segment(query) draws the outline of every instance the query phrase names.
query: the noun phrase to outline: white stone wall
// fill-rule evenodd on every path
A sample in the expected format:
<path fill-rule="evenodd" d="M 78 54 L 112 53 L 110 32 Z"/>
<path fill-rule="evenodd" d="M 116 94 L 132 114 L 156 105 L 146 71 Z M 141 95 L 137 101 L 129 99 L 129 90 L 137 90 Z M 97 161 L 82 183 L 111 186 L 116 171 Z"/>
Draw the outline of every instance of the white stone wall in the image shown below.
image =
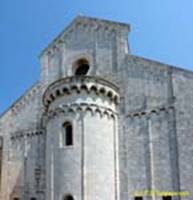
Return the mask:
<path fill-rule="evenodd" d="M 79 80 L 80 78 L 73 77 L 72 79 L 66 79 L 69 83 L 65 81 L 59 81 L 49 87 L 44 96 L 44 103 L 52 93 L 55 99 L 48 105 L 47 140 L 46 150 L 47 188 L 46 187 L 47 194 L 46 198 L 49 200 L 58 199 L 62 199 L 65 195 L 70 194 L 76 199 L 93 199 L 97 200 L 102 199 L 106 200 L 111 199 L 117 200 L 119 195 L 118 161 L 117 152 L 118 147 L 117 118 L 117 106 L 114 100 L 114 95 L 118 95 L 116 91 L 113 90 L 113 84 L 112 88 L 104 84 L 95 78 L 90 77 Z M 73 126 L 74 142 L 72 146 L 61 146 L 61 138 L 62 126 L 66 121 L 70 121 Z M 62 94 L 59 96 L 55 96 L 55 90 L 60 90 L 61 92 L 63 87 L 68 87 L 68 85 L 77 86 L 76 90 L 70 89 L 68 94 Z M 113 92 L 111 97 L 108 96 L 108 90 Z M 88 90 L 82 88 L 83 84 Z M 103 94 L 101 88 L 105 89 Z M 95 89 L 92 89 L 94 84 Z"/>
<path fill-rule="evenodd" d="M 193 128 L 192 119 L 193 114 L 192 107 L 193 76 L 191 72 L 128 54 L 129 50 L 127 38 L 128 37 L 129 27 L 123 24 L 107 22 L 88 18 L 80 17 L 73 22 L 43 53 L 40 58 L 41 64 L 41 76 L 39 84 L 34 86 L 5 113 L 0 117 L 0 134 L 3 138 L 4 144 L 3 149 L 2 174 L 0 200 L 7 200 L 16 195 L 23 196 L 25 183 L 30 187 L 28 196 L 37 195 L 34 171 L 40 165 L 43 171 L 47 170 L 47 195 L 46 200 L 52 200 L 61 199 L 64 193 L 73 193 L 76 199 L 89 199 L 102 200 L 117 199 L 124 200 L 133 199 L 135 190 L 151 189 L 177 191 L 181 189 L 193 193 L 192 185 L 193 179 L 192 173 L 193 159 L 192 154 L 193 150 L 192 145 Z M 42 95 L 50 83 L 64 77 L 73 75 L 74 71 L 73 67 L 75 62 L 80 58 L 84 58 L 88 60 L 90 67 L 88 75 L 102 77 L 118 86 L 120 91 L 120 104 L 118 108 L 102 95 L 90 90 L 91 84 L 77 96 L 77 92 L 79 87 L 72 89 L 70 83 L 67 88 L 72 91 L 63 98 L 54 99 L 47 111 L 53 111 L 47 123 L 47 135 L 43 134 L 33 134 L 46 124 L 42 122 L 42 115 L 45 110 L 42 104 Z M 61 148 L 60 143 L 61 124 L 66 120 L 72 120 L 75 131 L 75 143 L 73 148 Z M 114 112 L 118 110 L 118 118 L 113 118 L 104 111 L 110 109 Z M 40 188 L 45 190 L 45 178 L 41 174 Z M 24 168 L 24 157 L 26 144 L 28 148 L 27 154 L 28 158 Z M 44 195 L 42 192 L 37 198 L 44 199 Z M 192 200 L 192 194 L 186 198 Z M 160 200 L 162 197 L 155 197 L 156 200 Z M 116 125 L 118 121 L 118 134 Z M 12 136 L 17 137 L 12 141 Z M 25 135 L 25 139 L 21 135 Z"/>
<path fill-rule="evenodd" d="M 43 53 L 40 58 L 41 62 L 41 82 L 44 84 L 48 84 L 61 77 L 70 76 L 74 75 L 73 72 L 73 65 L 78 59 L 83 58 L 88 59 L 90 66 L 89 74 L 103 76 L 110 74 L 108 73 L 116 72 L 122 68 L 123 61 L 125 57 L 129 51 L 128 43 L 128 39 L 129 25 L 119 25 L 115 23 L 108 23 L 101 21 L 90 20 L 86 18 L 81 18 L 79 19 L 75 19 L 73 23 L 55 40 L 54 44 L 49 46 Z"/>
<path fill-rule="evenodd" d="M 4 141 L 3 152 L 2 174 L 1 195 L 1 200 L 9 200 L 10 198 L 17 197 L 21 198 L 25 196 L 27 198 L 34 197 L 38 197 L 35 176 L 35 170 L 41 166 L 41 170 L 44 170 L 44 164 L 45 160 L 44 149 L 45 148 L 43 143 L 45 135 L 43 133 L 40 133 L 40 121 L 42 113 L 41 95 L 41 89 L 38 84 L 33 87 L 23 96 L 1 117 L 0 122 L 0 131 Z M 40 186 L 42 191 L 43 183 L 43 177 L 41 177 Z"/>

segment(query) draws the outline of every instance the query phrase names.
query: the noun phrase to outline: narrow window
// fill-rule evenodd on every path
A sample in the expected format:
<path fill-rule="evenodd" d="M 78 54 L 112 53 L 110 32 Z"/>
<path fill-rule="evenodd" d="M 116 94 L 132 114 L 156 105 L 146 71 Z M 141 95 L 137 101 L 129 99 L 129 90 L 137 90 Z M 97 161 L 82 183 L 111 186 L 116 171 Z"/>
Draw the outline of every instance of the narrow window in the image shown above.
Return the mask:
<path fill-rule="evenodd" d="M 13 200 L 21 200 L 17 197 L 14 197 Z"/>
<path fill-rule="evenodd" d="M 32 197 L 31 200 L 36 200 L 36 198 L 34 197 Z"/>
<path fill-rule="evenodd" d="M 82 76 L 87 74 L 89 70 L 89 64 L 87 60 L 85 59 L 81 59 L 77 61 L 75 65 L 75 75 L 78 76 Z"/>
<path fill-rule="evenodd" d="M 139 196 L 137 196 L 133 199 L 136 200 L 143 200 L 143 197 Z"/>
<path fill-rule="evenodd" d="M 172 200 L 172 197 L 170 196 L 163 196 L 162 199 L 165 200 Z"/>
<path fill-rule="evenodd" d="M 70 195 L 66 195 L 68 196 L 65 196 L 63 200 L 74 200 L 74 198 Z"/>
<path fill-rule="evenodd" d="M 65 122 L 63 125 L 63 145 L 65 146 L 69 146 L 73 145 L 73 131 L 72 124 L 69 122 Z"/>

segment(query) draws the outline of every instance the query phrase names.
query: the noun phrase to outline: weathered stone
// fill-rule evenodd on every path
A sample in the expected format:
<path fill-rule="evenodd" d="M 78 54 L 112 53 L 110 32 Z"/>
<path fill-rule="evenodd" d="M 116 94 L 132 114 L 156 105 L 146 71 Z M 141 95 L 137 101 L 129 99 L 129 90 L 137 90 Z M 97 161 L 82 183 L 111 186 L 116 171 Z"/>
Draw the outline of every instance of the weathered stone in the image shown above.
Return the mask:
<path fill-rule="evenodd" d="M 187 191 L 193 194 L 193 144 L 193 73 L 189 71 L 135 56 L 130 54 L 127 38 L 131 27 L 126 24 L 86 17 L 78 17 L 40 54 L 41 68 L 41 79 L 0 117 L 0 176 L 1 200 L 8 200 L 16 198 L 23 200 L 36 198 L 38 200 L 66 200 L 69 195 L 73 196 L 75 200 L 124 200 L 133 199 L 135 192 L 145 190 L 154 190 L 162 192 L 174 192 Z M 61 126 L 66 122 L 71 122 L 73 130 L 73 139 L 72 145 L 67 145 L 65 131 Z M 74 76 L 77 68 L 77 63 L 82 63 L 90 66 L 86 76 Z M 159 195 L 153 199 L 162 199 Z M 193 199 L 192 194 L 186 199 Z M 143 199 L 149 199 L 145 195 Z M 173 200 L 179 197 L 172 197 Z M 76 62 L 81 60 L 85 62 Z"/>

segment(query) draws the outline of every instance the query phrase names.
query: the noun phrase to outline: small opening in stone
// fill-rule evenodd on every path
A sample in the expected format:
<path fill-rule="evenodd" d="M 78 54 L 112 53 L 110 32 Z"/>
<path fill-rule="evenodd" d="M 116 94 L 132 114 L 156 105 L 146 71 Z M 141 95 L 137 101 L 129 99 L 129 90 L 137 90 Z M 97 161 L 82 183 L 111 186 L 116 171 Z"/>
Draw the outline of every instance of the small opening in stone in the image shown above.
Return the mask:
<path fill-rule="evenodd" d="M 60 90 L 56 90 L 56 95 L 59 96 L 60 96 Z"/>
<path fill-rule="evenodd" d="M 89 70 L 89 62 L 85 59 L 82 59 L 78 60 L 75 64 L 75 75 L 78 76 L 82 76 L 87 75 L 87 74 Z"/>
<path fill-rule="evenodd" d="M 143 197 L 139 196 L 137 196 L 133 199 L 136 200 L 143 200 Z"/>
<path fill-rule="evenodd" d="M 162 199 L 165 200 L 172 200 L 172 197 L 170 196 L 163 196 Z"/>
<path fill-rule="evenodd" d="M 73 144 L 73 131 L 72 124 L 69 122 L 65 122 L 63 125 L 63 145 L 68 146 L 74 145 Z"/>
<path fill-rule="evenodd" d="M 74 198 L 70 195 L 66 195 L 68 196 L 65 196 L 63 200 L 74 200 Z"/>

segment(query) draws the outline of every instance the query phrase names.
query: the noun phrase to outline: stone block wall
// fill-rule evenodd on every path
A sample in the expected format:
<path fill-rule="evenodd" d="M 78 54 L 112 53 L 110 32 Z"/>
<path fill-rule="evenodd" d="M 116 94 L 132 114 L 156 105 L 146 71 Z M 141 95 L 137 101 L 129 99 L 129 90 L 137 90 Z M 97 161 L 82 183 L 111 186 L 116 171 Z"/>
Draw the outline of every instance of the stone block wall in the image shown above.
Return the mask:
<path fill-rule="evenodd" d="M 78 17 L 51 44 L 40 56 L 41 66 L 41 77 L 39 82 L 33 87 L 0 117 L 0 135 L 3 139 L 3 146 L 1 168 L 1 194 L 0 199 L 4 200 L 8 200 L 13 197 L 19 195 L 26 199 L 25 195 L 37 197 L 42 200 L 44 199 L 45 179 L 45 163 L 46 150 L 45 143 L 46 136 L 42 124 L 42 116 L 45 110 L 42 104 L 42 96 L 49 84 L 61 78 L 74 75 L 74 64 L 78 59 L 83 58 L 87 59 L 90 67 L 88 75 L 101 77 L 119 86 L 120 100 L 118 116 L 118 136 L 119 148 L 116 149 L 119 156 L 119 168 L 116 168 L 120 178 L 115 181 L 120 182 L 120 200 L 124 200 L 133 199 L 135 191 L 139 190 L 150 189 L 165 191 L 177 191 L 184 190 L 193 193 L 192 185 L 193 181 L 192 167 L 193 165 L 193 147 L 192 143 L 193 133 L 193 108 L 193 73 L 188 71 L 135 56 L 131 55 L 129 51 L 128 38 L 129 26 L 124 24 L 108 22 L 99 20 L 82 17 Z M 56 167 L 58 175 L 61 170 L 59 164 Z M 192 200 L 192 194 L 186 198 Z M 156 200 L 161 200 L 161 197 L 155 197 Z M 52 130 L 54 133 L 54 127 L 50 127 Z M 56 163 L 60 163 L 57 159 Z"/>
<path fill-rule="evenodd" d="M 43 175 L 45 172 L 44 161 L 45 163 L 45 153 L 44 155 L 45 147 L 44 143 L 45 139 L 45 134 L 43 129 L 42 131 L 41 122 L 42 109 L 41 100 L 42 96 L 41 87 L 38 83 L 31 88 L 0 118 L 0 135 L 2 136 L 3 140 L 2 166 L 1 189 L 1 199 L 5 200 L 9 200 L 10 198 L 19 197 L 27 198 L 30 197 L 37 197 L 37 190 L 44 191 L 45 187 L 45 181 Z M 40 181 L 38 178 L 36 173 L 41 173 Z M 39 185 L 37 186 L 37 181 L 39 181 Z"/>

